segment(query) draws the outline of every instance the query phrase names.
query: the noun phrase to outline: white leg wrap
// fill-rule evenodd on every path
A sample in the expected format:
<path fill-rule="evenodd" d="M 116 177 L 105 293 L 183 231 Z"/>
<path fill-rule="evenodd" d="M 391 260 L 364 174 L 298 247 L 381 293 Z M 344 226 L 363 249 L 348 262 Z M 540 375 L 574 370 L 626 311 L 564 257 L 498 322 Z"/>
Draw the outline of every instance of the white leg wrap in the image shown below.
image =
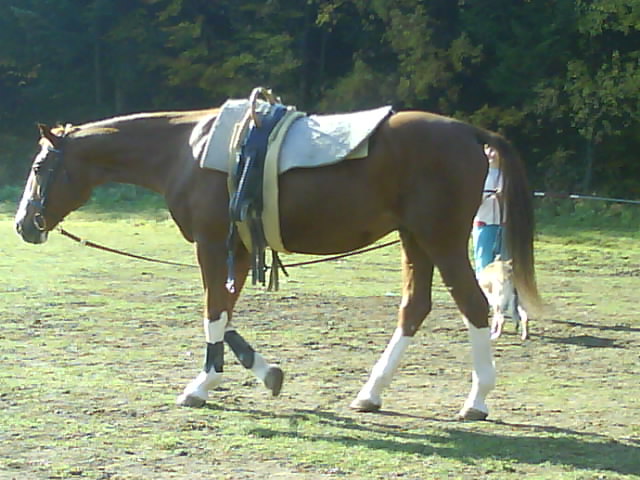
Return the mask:
<path fill-rule="evenodd" d="M 468 328 L 471 345 L 471 350 L 473 367 L 472 380 L 472 387 L 463 409 L 468 409 L 472 408 L 484 413 L 488 413 L 488 408 L 486 405 L 485 400 L 489 392 L 494 388 L 496 381 L 496 372 L 493 360 L 491 347 L 490 328 L 477 328 L 465 320 Z"/>
<path fill-rule="evenodd" d="M 210 368 L 209 372 L 203 371 L 185 387 L 183 394 L 178 397 L 177 402 L 180 405 L 193 406 L 201 406 L 208 398 L 208 391 L 218 386 L 222 381 L 222 372 L 216 372 L 214 368 Z M 203 322 L 206 343 L 210 344 L 215 344 L 223 341 L 225 329 L 228 322 L 228 317 L 227 312 L 222 312 L 218 320 L 212 321 L 206 317 Z"/>
<path fill-rule="evenodd" d="M 183 393 L 177 402 L 180 403 L 180 398 L 187 397 L 196 397 L 204 401 L 208 400 L 208 391 L 220 385 L 222 381 L 222 374 L 217 372 L 212 369 L 210 372 L 200 372 L 197 377 L 186 386 Z"/>
<path fill-rule="evenodd" d="M 254 352 L 254 363 L 251 369 L 252 373 L 260 380 L 264 382 L 268 371 L 271 366 L 266 361 L 258 352 Z"/>
<path fill-rule="evenodd" d="M 373 368 L 369 378 L 367 382 L 356 397 L 356 401 L 367 401 L 379 406 L 382 404 L 381 395 L 383 389 L 389 385 L 396 370 L 405 351 L 411 342 L 412 337 L 404 336 L 402 329 L 398 327 L 395 331 L 387 347 Z"/>
<path fill-rule="evenodd" d="M 225 330 L 228 322 L 228 317 L 227 312 L 221 312 L 219 320 L 212 321 L 208 318 L 204 318 L 203 323 L 204 330 L 205 334 L 205 338 L 207 343 L 215 343 L 223 341 L 224 337 Z"/>

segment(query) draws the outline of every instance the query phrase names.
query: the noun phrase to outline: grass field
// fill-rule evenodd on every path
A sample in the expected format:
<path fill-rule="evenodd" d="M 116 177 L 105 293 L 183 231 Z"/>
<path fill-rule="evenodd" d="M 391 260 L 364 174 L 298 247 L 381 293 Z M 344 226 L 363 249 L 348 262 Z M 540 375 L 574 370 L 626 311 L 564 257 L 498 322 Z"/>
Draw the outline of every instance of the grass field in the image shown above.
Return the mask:
<path fill-rule="evenodd" d="M 410 348 L 378 414 L 356 414 L 347 408 L 393 332 L 400 285 L 398 246 L 328 264 L 292 269 L 276 294 L 257 287 L 246 288 L 237 312 L 238 327 L 265 357 L 282 365 L 286 375 L 282 395 L 275 400 L 228 354 L 224 382 L 204 409 L 175 408 L 175 397 L 198 372 L 202 363 L 201 292 L 198 270 L 144 263 L 81 247 L 54 232 L 45 246 L 26 245 L 13 233 L 12 204 L 0 206 L 0 362 L 0 479 L 422 479 L 439 478 L 640 479 L 640 321 L 637 310 L 640 287 L 640 236 L 637 212 L 621 209 L 610 222 L 594 211 L 543 212 L 536 244 L 539 284 L 548 307 L 543 317 L 531 320 L 531 339 L 523 344 L 510 326 L 494 346 L 500 382 L 490 398 L 491 417 L 486 422 L 462 423 L 452 420 L 467 394 L 470 383 L 467 336 L 458 314 L 440 281 L 436 282 L 434 310 Z M 184 241 L 164 211 L 153 208 L 137 209 L 133 207 L 110 213 L 94 206 L 71 215 L 64 227 L 86 238 L 137 253 L 193 264 L 193 248 Z M 288 256 L 287 263 L 302 257 Z"/>

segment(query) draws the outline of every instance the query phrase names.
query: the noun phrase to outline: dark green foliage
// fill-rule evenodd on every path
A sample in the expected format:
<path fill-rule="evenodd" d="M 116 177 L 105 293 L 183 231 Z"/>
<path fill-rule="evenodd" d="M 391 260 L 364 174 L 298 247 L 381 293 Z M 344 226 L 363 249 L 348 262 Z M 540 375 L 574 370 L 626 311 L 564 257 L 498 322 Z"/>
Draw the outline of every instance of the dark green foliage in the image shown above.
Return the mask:
<path fill-rule="evenodd" d="M 417 108 L 452 115 L 507 134 L 523 154 L 535 188 L 639 197 L 640 171 L 636 157 L 640 139 L 638 116 L 640 104 L 640 8 L 637 0 L 547 0 L 514 2 L 510 0 L 229 0 L 55 0 L 0 0 L 0 173 L 0 184 L 17 183 L 23 178 L 36 135 L 35 122 L 79 122 L 132 111 L 203 108 L 222 103 L 226 98 L 246 96 L 257 84 L 271 87 L 288 102 L 305 111 L 344 111 L 390 103 L 397 108 Z"/>

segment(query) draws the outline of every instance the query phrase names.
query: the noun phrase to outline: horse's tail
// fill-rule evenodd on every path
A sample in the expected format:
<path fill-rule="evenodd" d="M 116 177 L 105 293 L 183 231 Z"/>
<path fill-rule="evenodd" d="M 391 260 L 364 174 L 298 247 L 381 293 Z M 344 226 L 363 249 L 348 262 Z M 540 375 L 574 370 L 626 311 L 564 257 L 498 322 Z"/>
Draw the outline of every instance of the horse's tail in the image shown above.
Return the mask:
<path fill-rule="evenodd" d="M 498 151 L 500 157 L 504 183 L 503 190 L 503 209 L 506 214 L 505 235 L 507 253 L 511 256 L 513 263 L 513 279 L 519 298 L 528 312 L 534 314 L 540 311 L 542 303 L 537 287 L 535 273 L 533 241 L 534 237 L 534 223 L 533 196 L 529 186 L 524 165 L 516 149 L 500 134 L 478 129 L 478 137 L 480 141 L 493 147 Z"/>

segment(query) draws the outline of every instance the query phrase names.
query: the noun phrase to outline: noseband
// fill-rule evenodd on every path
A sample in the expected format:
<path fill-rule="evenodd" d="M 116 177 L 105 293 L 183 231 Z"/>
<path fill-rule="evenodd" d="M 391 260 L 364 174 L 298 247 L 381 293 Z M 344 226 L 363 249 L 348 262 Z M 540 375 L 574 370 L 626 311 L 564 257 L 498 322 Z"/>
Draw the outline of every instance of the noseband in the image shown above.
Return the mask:
<path fill-rule="evenodd" d="M 63 157 L 61 148 L 55 148 L 48 146 L 47 151 L 55 155 L 53 161 L 47 162 L 49 155 L 40 161 L 35 162 L 32 168 L 36 185 L 36 195 L 29 199 L 28 203 L 35 211 L 33 218 L 33 225 L 40 231 L 46 231 L 47 223 L 44 214 L 47 203 L 50 185 L 57 174 L 62 162 Z M 48 167 L 44 164 L 51 163 Z"/>

